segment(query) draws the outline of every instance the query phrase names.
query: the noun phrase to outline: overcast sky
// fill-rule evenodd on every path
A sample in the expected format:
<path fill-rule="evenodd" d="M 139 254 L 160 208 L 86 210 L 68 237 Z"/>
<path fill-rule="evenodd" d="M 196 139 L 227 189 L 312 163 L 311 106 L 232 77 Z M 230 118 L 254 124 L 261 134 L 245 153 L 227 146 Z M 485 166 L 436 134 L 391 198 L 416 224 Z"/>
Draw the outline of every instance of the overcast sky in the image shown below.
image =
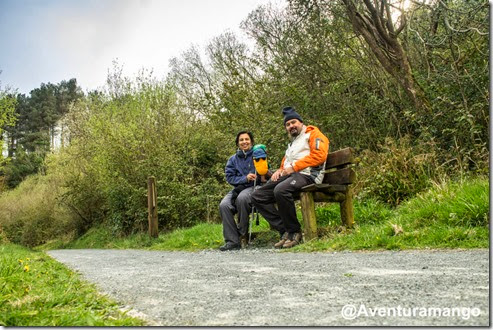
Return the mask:
<path fill-rule="evenodd" d="M 261 4 L 266 4 L 270 0 L 0 0 L 0 88 L 10 87 L 27 94 L 42 83 L 58 83 L 75 77 L 84 91 L 91 90 L 104 85 L 108 71 L 112 66 L 113 59 L 123 66 L 125 75 L 133 76 L 142 68 L 153 69 L 156 77 L 163 77 L 168 71 L 168 61 L 173 57 L 177 57 L 194 44 L 202 48 L 214 37 L 228 30 L 240 34 L 240 22 L 245 19 L 249 13 Z"/>

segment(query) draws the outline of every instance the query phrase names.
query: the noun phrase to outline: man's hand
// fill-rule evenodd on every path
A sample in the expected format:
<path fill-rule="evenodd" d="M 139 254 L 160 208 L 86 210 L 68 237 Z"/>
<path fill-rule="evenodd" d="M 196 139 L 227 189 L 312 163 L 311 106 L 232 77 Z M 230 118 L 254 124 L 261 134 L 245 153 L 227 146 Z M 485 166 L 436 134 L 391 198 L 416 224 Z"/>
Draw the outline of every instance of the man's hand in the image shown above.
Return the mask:
<path fill-rule="evenodd" d="M 271 178 L 271 181 L 275 182 L 276 181 L 280 178 L 281 174 L 281 170 L 279 169 L 275 172 L 274 173 Z"/>
<path fill-rule="evenodd" d="M 252 173 L 249 173 L 247 176 L 247 181 L 254 181 L 256 178 L 256 174 Z"/>
<path fill-rule="evenodd" d="M 288 175 L 289 175 L 295 172 L 293 168 L 294 167 L 288 166 L 290 167 L 285 167 L 284 170 L 281 175 L 283 176 Z"/>

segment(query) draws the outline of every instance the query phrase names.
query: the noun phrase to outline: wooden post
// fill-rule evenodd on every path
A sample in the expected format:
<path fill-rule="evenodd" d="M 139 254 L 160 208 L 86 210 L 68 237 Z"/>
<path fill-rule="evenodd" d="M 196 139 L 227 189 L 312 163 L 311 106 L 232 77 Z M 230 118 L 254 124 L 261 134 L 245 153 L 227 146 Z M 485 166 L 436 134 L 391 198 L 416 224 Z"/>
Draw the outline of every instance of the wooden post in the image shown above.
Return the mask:
<path fill-rule="evenodd" d="M 352 197 L 352 189 L 349 185 L 346 194 L 346 198 L 341 202 L 340 203 L 340 209 L 342 224 L 343 225 L 349 228 L 352 228 L 354 224 L 353 206 Z"/>
<path fill-rule="evenodd" d="M 206 195 L 207 207 L 207 223 L 210 223 L 210 206 L 209 199 L 210 195 Z"/>
<path fill-rule="evenodd" d="M 158 224 L 157 201 L 157 195 L 156 182 L 155 177 L 152 176 L 148 178 L 148 216 L 149 230 L 149 234 L 151 238 L 158 238 Z"/>
<path fill-rule="evenodd" d="M 315 206 L 314 202 L 313 193 L 309 192 L 301 192 L 300 196 L 302 213 L 304 224 L 304 237 L 306 242 L 317 237 L 317 228 L 315 210 Z"/>

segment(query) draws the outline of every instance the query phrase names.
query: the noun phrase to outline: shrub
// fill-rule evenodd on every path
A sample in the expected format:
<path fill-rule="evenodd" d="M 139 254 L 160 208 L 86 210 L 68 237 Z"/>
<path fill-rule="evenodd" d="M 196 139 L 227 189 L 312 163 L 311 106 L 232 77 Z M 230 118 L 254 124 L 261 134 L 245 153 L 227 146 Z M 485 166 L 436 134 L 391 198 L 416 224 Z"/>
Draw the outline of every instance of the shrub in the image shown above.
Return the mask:
<path fill-rule="evenodd" d="M 117 94 L 94 94 L 74 107 L 68 115 L 71 135 L 71 144 L 47 166 L 48 170 L 64 173 L 66 190 L 62 199 L 81 217 L 84 231 L 94 224 L 103 222 L 111 228 L 114 234 L 126 234 L 147 230 L 147 182 L 149 175 L 156 178 L 158 205 L 159 229 L 164 230 L 190 226 L 217 215 L 217 206 L 225 190 L 224 165 L 228 156 L 234 152 L 234 142 L 229 150 L 224 147 L 225 134 L 209 125 L 207 121 L 198 119 L 194 114 L 180 108 L 174 92 L 169 86 L 155 82 L 143 83 L 132 83 L 113 81 L 111 88 L 118 90 Z"/>
<path fill-rule="evenodd" d="M 59 182 L 52 176 L 35 175 L 29 177 L 20 184 L 16 189 L 3 193 L 0 197 L 0 231 L 4 237 L 2 240 L 7 240 L 11 242 L 31 247 L 45 243 L 47 240 L 62 236 L 75 231 L 76 227 L 73 216 L 70 211 L 56 200 L 60 190 Z"/>
<path fill-rule="evenodd" d="M 61 152 L 49 155 L 45 161 L 47 169 L 48 175 L 58 177 L 57 181 L 60 188 L 57 198 L 59 203 L 71 211 L 72 216 L 72 220 L 75 224 L 76 234 L 78 236 L 84 233 L 92 226 L 102 221 L 108 211 L 106 198 L 98 183 L 98 176 L 94 169 L 89 165 L 87 160 L 80 153 L 75 143 L 65 148 Z"/>
<path fill-rule="evenodd" d="M 4 169 L 5 173 L 5 182 L 9 188 L 13 188 L 19 185 L 27 176 L 35 174 L 42 168 L 43 160 L 45 156 L 45 152 L 33 152 L 27 153 L 23 148 L 19 147 L 17 150 L 15 158 L 10 160 Z"/>
<path fill-rule="evenodd" d="M 11 243 L 10 242 L 10 241 L 7 236 L 4 232 L 1 226 L 0 227 L 0 245 L 7 244 Z"/>
<path fill-rule="evenodd" d="M 396 206 L 403 201 L 430 187 L 432 179 L 440 176 L 440 167 L 438 166 L 434 146 L 432 143 L 425 144 L 418 142 L 413 145 L 409 136 L 397 141 L 387 138 L 385 144 L 380 145 L 380 151 L 376 152 L 365 150 L 361 156 L 361 161 L 358 168 L 358 177 L 356 189 L 359 193 L 361 198 L 373 197 L 392 206 Z"/>

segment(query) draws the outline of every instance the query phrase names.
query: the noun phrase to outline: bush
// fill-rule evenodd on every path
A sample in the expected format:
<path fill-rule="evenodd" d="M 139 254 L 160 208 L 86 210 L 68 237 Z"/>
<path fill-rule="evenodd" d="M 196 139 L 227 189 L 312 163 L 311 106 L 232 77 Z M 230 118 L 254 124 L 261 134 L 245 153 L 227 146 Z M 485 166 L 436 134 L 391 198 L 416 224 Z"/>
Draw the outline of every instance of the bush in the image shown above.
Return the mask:
<path fill-rule="evenodd" d="M 9 188 L 14 188 L 20 184 L 27 176 L 35 174 L 42 168 L 43 162 L 45 156 L 45 152 L 33 152 L 27 153 L 23 148 L 18 148 L 15 158 L 10 160 L 4 169 L 5 173 L 5 182 Z"/>
<path fill-rule="evenodd" d="M 59 190 L 57 198 L 60 204 L 70 210 L 73 216 L 72 219 L 75 223 L 76 235 L 80 236 L 95 224 L 100 223 L 108 212 L 106 201 L 107 199 L 97 182 L 97 174 L 84 157 L 80 153 L 75 143 L 58 153 L 49 155 L 45 161 L 47 169 L 48 175 L 57 177 L 59 186 L 63 188 Z"/>
<path fill-rule="evenodd" d="M 432 143 L 425 144 L 417 142 L 413 145 L 409 136 L 397 141 L 387 138 L 385 144 L 380 146 L 380 151 L 376 152 L 365 150 L 361 156 L 361 161 L 357 170 L 358 176 L 356 191 L 359 192 L 361 198 L 373 197 L 392 206 L 396 206 L 403 201 L 412 197 L 430 187 L 432 179 L 436 178 L 441 175 L 440 168 L 437 163 L 437 159 L 434 146 Z"/>
<path fill-rule="evenodd" d="M 66 190 L 62 199 L 81 217 L 85 231 L 98 222 L 110 226 L 114 234 L 127 234 L 147 230 L 147 180 L 150 175 L 157 179 L 159 230 L 171 230 L 178 227 L 186 227 L 217 216 L 217 206 L 225 191 L 224 166 L 228 156 L 234 152 L 234 142 L 229 149 L 224 147 L 225 134 L 211 127 L 207 121 L 198 119 L 194 114 L 180 108 L 174 92 L 169 86 L 153 81 L 144 84 L 145 78 L 134 83 L 115 80 L 110 87 L 118 92 L 109 95 L 94 94 L 74 107 L 68 116 L 72 143 L 48 164 L 47 170 L 64 173 Z"/>
<path fill-rule="evenodd" d="M 1 226 L 0 227 L 0 245 L 7 244 L 11 243 L 7 236 L 4 232 Z"/>
<path fill-rule="evenodd" d="M 20 184 L 16 189 L 3 193 L 0 197 L 0 232 L 3 232 L 2 239 L 10 242 L 32 247 L 42 244 L 49 240 L 75 232 L 77 225 L 71 212 L 63 205 L 58 202 L 57 197 L 60 193 L 60 185 L 54 177 L 50 176 L 35 175 L 29 177 Z"/>

